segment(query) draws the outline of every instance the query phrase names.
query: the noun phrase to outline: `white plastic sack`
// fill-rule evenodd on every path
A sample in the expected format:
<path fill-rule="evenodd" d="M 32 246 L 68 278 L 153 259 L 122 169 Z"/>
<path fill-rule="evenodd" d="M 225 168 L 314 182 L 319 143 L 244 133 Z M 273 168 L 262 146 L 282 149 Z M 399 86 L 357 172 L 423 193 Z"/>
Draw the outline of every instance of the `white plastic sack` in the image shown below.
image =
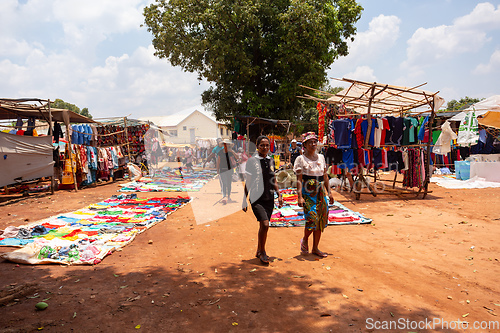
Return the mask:
<path fill-rule="evenodd" d="M 142 177 L 142 172 L 139 166 L 136 165 L 132 163 L 128 163 L 127 165 L 129 172 L 130 177 L 134 180 L 137 181 L 139 181 Z"/>
<path fill-rule="evenodd" d="M 469 146 L 477 144 L 479 139 L 479 135 L 477 115 L 474 111 L 467 113 L 464 119 L 461 121 L 457 140 L 457 144 L 461 146 Z"/>

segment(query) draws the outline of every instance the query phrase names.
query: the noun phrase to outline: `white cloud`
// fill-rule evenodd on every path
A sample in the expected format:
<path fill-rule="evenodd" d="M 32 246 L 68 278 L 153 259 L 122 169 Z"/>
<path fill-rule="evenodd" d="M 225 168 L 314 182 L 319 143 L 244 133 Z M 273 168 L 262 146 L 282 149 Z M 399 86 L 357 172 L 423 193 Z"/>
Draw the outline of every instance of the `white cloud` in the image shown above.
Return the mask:
<path fill-rule="evenodd" d="M 399 28 L 401 21 L 397 16 L 391 16 L 379 15 L 370 21 L 368 30 L 357 33 L 353 42 L 348 41 L 349 52 L 349 56 L 339 58 L 332 66 L 332 68 L 339 68 L 351 65 L 356 65 L 361 62 L 376 61 L 377 57 L 384 53 L 394 45 L 400 34 Z"/>
<path fill-rule="evenodd" d="M 487 32 L 500 29 L 500 6 L 496 7 L 489 3 L 482 3 L 477 5 L 471 13 L 462 17 L 456 19 L 452 25 L 442 25 L 430 28 L 419 28 L 408 41 L 407 58 L 402 67 L 425 66 L 435 62 L 453 57 L 457 54 L 468 52 L 475 52 L 484 46 L 490 39 L 487 34 Z"/>
<path fill-rule="evenodd" d="M 478 4 L 471 13 L 462 17 L 458 18 L 454 21 L 454 25 L 458 28 L 468 29 L 487 30 L 495 30 L 500 29 L 500 5 L 496 7 L 492 4 L 487 2 Z"/>
<path fill-rule="evenodd" d="M 369 82 L 376 82 L 377 80 L 376 76 L 374 74 L 374 70 L 368 66 L 358 66 L 355 70 L 355 71 L 345 74 L 344 77 L 346 78 Z"/>
<path fill-rule="evenodd" d="M 82 29 L 90 29 L 107 33 L 122 33 L 138 29 L 143 20 L 142 13 L 146 1 L 142 0 L 88 0 L 84 1 L 78 0 L 54 0 L 53 7 L 54 18 L 66 25 L 78 27 Z"/>
<path fill-rule="evenodd" d="M 173 68 L 168 61 L 154 56 L 154 50 L 150 44 L 150 37 L 144 35 L 144 39 L 129 40 L 133 45 L 124 47 L 121 42 L 116 44 L 119 48 L 112 50 L 113 54 L 101 59 L 96 56 L 98 47 L 110 48 L 107 42 L 131 32 L 140 32 L 140 25 L 143 21 L 142 10 L 152 0 L 92 0 L 88 1 L 66 0 L 28 0 L 24 5 L 15 0 L 1 0 L 0 5 L 0 43 L 4 46 L 0 50 L 0 90 L 4 97 L 15 98 L 26 97 L 59 98 L 82 107 L 87 107 L 95 117 L 127 115 L 168 114 L 183 109 L 187 106 L 200 104 L 200 93 L 209 86 L 206 82 L 198 83 L 196 74 L 186 73 L 178 68 Z"/>
<path fill-rule="evenodd" d="M 497 71 L 500 69 L 500 50 L 496 50 L 491 56 L 488 64 L 480 64 L 473 70 L 473 74 L 488 74 L 492 72 Z"/>
<path fill-rule="evenodd" d="M 29 54 L 31 50 L 31 46 L 24 40 L 19 40 L 4 35 L 0 37 L 0 45 L 3 45 L 0 49 L 0 57 L 16 57 L 25 56 Z"/>

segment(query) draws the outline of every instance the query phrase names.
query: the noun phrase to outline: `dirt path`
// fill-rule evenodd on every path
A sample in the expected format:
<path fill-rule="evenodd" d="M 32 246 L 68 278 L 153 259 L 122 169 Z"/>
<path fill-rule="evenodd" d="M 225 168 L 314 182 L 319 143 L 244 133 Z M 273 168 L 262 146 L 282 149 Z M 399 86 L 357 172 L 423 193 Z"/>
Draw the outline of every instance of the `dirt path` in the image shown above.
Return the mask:
<path fill-rule="evenodd" d="M 328 227 L 323 235 L 320 247 L 330 255 L 321 260 L 311 255 L 299 255 L 299 241 L 304 231 L 300 228 L 271 228 L 268 240 L 268 253 L 274 260 L 269 267 L 263 267 L 255 257 L 257 224 L 252 213 L 235 209 L 232 214 L 204 224 L 197 224 L 193 211 L 194 203 L 174 212 L 167 220 L 138 236 L 130 245 L 106 258 L 99 265 L 66 267 L 55 265 L 29 266 L 0 261 L 0 298 L 16 295 L 0 307 L 0 332 L 31 332 L 40 329 L 51 332 L 135 332 L 139 331 L 196 332 L 358 332 L 375 331 L 375 321 L 416 324 L 420 321 L 445 320 L 455 332 L 463 331 L 457 322 L 494 321 L 500 324 L 500 247 L 498 240 L 500 229 L 500 189 L 447 190 L 431 184 L 432 194 L 425 199 L 402 199 L 392 196 L 364 197 L 358 202 L 349 194 L 336 194 L 335 198 L 346 206 L 373 219 L 373 224 Z M 10 225 L 20 225 L 63 212 L 78 209 L 116 194 L 117 184 L 110 184 L 96 188 L 23 198 L 10 204 L 0 203 L 0 228 Z M 434 329 L 401 327 L 392 331 L 430 332 Z M 34 305 L 45 298 L 49 306 L 45 311 L 35 311 Z M 176 196 L 174 193 L 139 193 L 139 197 Z M 217 201 L 217 183 L 213 183 L 205 189 Z M 213 210 L 227 209 L 220 204 L 213 205 Z M 2 246 L 0 253 L 12 250 Z"/>

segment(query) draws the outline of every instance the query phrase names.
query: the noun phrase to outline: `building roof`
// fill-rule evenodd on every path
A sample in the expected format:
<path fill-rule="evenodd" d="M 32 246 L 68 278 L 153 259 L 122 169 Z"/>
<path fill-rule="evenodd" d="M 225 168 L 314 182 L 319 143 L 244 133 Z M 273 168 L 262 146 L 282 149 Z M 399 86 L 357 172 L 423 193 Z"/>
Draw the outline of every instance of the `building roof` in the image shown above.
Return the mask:
<path fill-rule="evenodd" d="M 217 121 L 211 112 L 207 111 L 200 105 L 192 107 L 170 115 L 160 116 L 141 117 L 139 120 L 150 121 L 154 123 L 155 125 L 163 127 L 173 127 L 178 125 L 188 117 L 192 114 L 197 111 L 216 123 L 222 123 Z"/>

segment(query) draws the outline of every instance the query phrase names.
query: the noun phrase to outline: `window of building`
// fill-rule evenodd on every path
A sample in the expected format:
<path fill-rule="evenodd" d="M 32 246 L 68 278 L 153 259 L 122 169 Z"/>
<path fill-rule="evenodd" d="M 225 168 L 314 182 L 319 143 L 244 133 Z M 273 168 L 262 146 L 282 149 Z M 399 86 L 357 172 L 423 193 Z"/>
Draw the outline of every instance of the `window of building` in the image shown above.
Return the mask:
<path fill-rule="evenodd" d="M 178 133 L 177 135 L 177 130 L 170 130 L 169 133 L 171 136 L 176 137 L 177 137 Z"/>
<path fill-rule="evenodd" d="M 184 131 L 188 129 L 187 128 L 186 126 L 183 126 L 183 129 Z"/>
<path fill-rule="evenodd" d="M 230 133 L 229 129 L 226 129 L 226 135 L 229 136 L 230 134 Z"/>
<path fill-rule="evenodd" d="M 225 135 L 223 133 L 223 129 L 221 126 L 220 131 L 221 136 Z"/>

